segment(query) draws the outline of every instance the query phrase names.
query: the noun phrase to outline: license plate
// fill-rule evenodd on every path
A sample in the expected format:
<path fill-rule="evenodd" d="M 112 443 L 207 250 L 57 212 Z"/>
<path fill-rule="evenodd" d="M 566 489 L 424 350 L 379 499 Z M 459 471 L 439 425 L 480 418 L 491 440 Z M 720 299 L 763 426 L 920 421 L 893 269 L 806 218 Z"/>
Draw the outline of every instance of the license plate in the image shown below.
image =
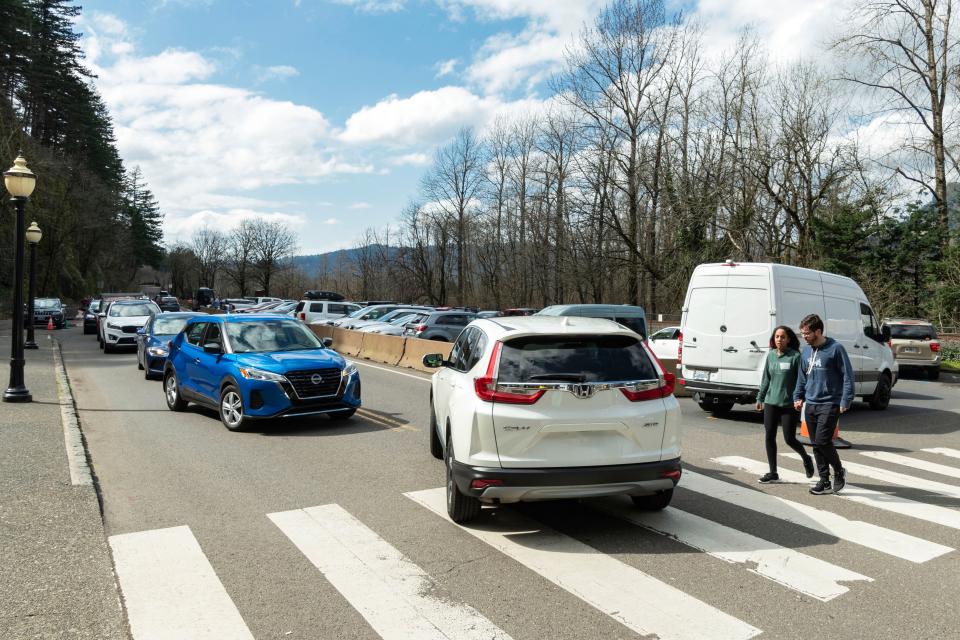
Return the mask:
<path fill-rule="evenodd" d="M 693 379 L 700 381 L 705 381 L 709 380 L 709 371 L 694 371 Z"/>
<path fill-rule="evenodd" d="M 902 350 L 903 353 L 919 353 L 919 348 L 917 347 L 903 347 Z"/>

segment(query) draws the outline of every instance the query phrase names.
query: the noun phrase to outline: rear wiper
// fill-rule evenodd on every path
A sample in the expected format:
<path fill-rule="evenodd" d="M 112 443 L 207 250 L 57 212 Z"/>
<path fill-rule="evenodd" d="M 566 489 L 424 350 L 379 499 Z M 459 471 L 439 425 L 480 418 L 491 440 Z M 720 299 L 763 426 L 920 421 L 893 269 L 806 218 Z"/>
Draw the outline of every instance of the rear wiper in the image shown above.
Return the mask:
<path fill-rule="evenodd" d="M 586 381 L 586 377 L 584 374 L 576 373 L 549 373 L 547 374 L 537 374 L 527 377 L 531 380 L 562 380 L 567 381 L 582 382 Z"/>

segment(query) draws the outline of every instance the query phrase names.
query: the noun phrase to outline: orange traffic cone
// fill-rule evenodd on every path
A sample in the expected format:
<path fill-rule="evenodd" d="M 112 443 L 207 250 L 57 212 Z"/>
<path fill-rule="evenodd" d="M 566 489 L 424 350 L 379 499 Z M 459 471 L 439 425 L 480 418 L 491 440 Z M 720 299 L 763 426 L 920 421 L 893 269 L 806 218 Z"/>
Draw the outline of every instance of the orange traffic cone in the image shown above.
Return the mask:
<path fill-rule="evenodd" d="M 54 329 L 54 324 L 51 316 L 49 319 L 48 317 L 48 321 L 46 329 L 50 331 Z"/>
<path fill-rule="evenodd" d="M 811 447 L 813 443 L 810 437 L 809 431 L 805 419 L 805 405 L 801 409 L 801 413 L 800 432 L 797 439 L 801 444 Z M 834 446 L 838 449 L 845 449 L 852 448 L 852 444 L 844 439 L 840 437 L 839 418 L 832 438 Z"/>

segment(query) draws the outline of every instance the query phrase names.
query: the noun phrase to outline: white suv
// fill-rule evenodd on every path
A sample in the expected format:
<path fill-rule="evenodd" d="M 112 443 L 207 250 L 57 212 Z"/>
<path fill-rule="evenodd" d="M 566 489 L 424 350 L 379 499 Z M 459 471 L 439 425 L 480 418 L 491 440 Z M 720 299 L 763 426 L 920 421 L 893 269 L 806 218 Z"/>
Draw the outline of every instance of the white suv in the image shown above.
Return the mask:
<path fill-rule="evenodd" d="M 440 369 L 432 377 L 430 447 L 433 457 L 445 459 L 448 515 L 456 522 L 466 522 L 480 514 L 481 504 L 626 494 L 642 509 L 662 509 L 668 505 L 680 475 L 680 409 L 673 393 L 674 375 L 665 371 L 639 335 L 612 321 L 581 317 L 529 316 L 475 320 L 459 335 L 446 362 L 440 353 L 424 356 L 424 365 Z"/>
<path fill-rule="evenodd" d="M 107 354 L 115 351 L 117 347 L 126 346 L 136 347 L 137 343 L 138 330 L 144 327 L 150 318 L 161 313 L 160 309 L 154 302 L 144 299 L 139 300 L 118 300 L 111 302 L 101 322 L 101 347 Z"/>

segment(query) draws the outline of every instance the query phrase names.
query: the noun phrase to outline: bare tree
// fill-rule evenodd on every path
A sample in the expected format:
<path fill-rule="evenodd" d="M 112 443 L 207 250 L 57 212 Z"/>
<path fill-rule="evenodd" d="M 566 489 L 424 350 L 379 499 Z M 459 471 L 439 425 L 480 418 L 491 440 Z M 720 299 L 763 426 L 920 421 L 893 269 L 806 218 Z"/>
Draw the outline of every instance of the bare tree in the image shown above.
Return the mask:
<path fill-rule="evenodd" d="M 254 223 L 249 220 L 243 220 L 238 227 L 231 231 L 227 239 L 227 255 L 224 265 L 224 269 L 227 275 L 236 286 L 241 297 L 246 297 L 250 282 L 253 278 L 253 259 L 257 240 Z"/>
<path fill-rule="evenodd" d="M 835 43 L 835 48 L 856 58 L 862 65 L 844 72 L 842 78 L 868 90 L 879 102 L 879 110 L 906 121 L 906 149 L 925 161 L 912 168 L 905 168 L 898 160 L 903 158 L 902 149 L 883 163 L 905 179 L 920 186 L 932 195 L 938 215 L 942 247 L 949 242 L 947 186 L 947 165 L 955 172 L 959 169 L 957 159 L 950 151 L 947 135 L 950 125 L 947 117 L 956 108 L 948 104 L 948 98 L 953 98 L 960 75 L 960 36 L 951 18 L 955 0 L 861 0 L 850 16 L 851 26 L 848 33 Z"/>
<path fill-rule="evenodd" d="M 220 232 L 205 226 L 195 232 L 191 241 L 190 248 L 195 256 L 197 261 L 199 280 L 199 286 L 215 288 L 217 276 L 223 266 L 227 243 L 226 237 Z"/>
<path fill-rule="evenodd" d="M 270 295 L 270 291 L 272 280 L 276 272 L 284 266 L 285 261 L 293 255 L 297 248 L 297 237 L 288 226 L 281 222 L 268 222 L 262 219 L 257 219 L 251 222 L 252 232 L 254 238 L 252 258 L 257 271 L 256 278 L 265 295 Z"/>

